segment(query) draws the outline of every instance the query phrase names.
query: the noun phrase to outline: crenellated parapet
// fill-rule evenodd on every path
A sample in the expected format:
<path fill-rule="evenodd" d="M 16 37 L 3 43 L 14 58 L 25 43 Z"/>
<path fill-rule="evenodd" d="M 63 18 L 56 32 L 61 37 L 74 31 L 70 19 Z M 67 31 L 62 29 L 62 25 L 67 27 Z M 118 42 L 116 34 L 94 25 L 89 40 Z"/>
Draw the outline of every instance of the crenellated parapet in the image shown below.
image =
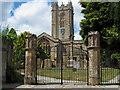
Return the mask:
<path fill-rule="evenodd" d="M 26 37 L 26 49 L 35 49 L 36 47 L 36 42 L 37 36 L 34 34 L 28 34 Z"/>
<path fill-rule="evenodd" d="M 101 46 L 100 45 L 100 36 L 98 31 L 91 31 L 93 32 L 89 32 L 88 35 L 88 48 L 97 47 Z"/>

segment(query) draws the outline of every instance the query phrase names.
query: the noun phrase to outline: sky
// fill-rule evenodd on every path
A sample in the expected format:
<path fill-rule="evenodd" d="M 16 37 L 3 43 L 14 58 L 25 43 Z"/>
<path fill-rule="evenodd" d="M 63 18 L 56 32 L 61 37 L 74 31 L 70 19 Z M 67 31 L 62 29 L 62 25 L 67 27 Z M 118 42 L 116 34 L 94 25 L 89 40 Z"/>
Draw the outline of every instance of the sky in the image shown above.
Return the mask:
<path fill-rule="evenodd" d="M 51 21 L 52 17 L 51 10 L 51 2 L 54 1 L 58 1 L 58 3 L 60 6 L 62 2 L 66 5 L 68 2 L 68 0 L 23 0 L 25 1 L 20 0 L 19 2 L 14 0 L 10 2 L 4 2 L 0 3 L 0 9 L 1 7 L 0 12 L 2 9 L 2 14 L 0 14 L 0 17 L 2 17 L 2 20 L 0 20 L 0 24 L 2 27 L 9 26 L 9 28 L 14 28 L 17 32 L 17 34 L 19 34 L 25 31 L 28 31 L 37 35 L 39 35 L 44 32 L 51 35 Z M 74 32 L 75 40 L 80 40 L 82 39 L 80 35 L 79 36 L 80 26 L 80 21 L 85 18 L 83 18 L 83 14 L 79 12 L 83 9 L 78 2 L 80 0 L 71 0 L 74 8 Z"/>

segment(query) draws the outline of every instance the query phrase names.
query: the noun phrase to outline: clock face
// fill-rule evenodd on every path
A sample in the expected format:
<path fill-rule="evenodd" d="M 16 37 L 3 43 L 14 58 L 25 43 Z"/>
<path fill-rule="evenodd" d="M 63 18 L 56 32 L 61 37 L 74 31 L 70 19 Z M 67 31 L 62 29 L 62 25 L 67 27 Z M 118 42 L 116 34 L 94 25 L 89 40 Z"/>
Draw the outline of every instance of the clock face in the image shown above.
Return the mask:
<path fill-rule="evenodd" d="M 61 33 L 64 34 L 65 33 L 65 29 L 61 29 Z"/>

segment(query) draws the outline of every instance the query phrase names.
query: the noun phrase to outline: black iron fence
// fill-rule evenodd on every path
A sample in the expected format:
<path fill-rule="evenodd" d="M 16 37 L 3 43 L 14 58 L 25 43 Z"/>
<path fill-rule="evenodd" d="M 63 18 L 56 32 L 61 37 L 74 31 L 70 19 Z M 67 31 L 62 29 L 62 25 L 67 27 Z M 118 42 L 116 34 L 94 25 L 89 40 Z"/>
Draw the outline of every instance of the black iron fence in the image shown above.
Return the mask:
<path fill-rule="evenodd" d="M 37 83 L 40 84 L 88 84 L 88 63 L 86 59 L 85 53 L 78 48 L 74 48 L 73 46 L 73 51 L 70 50 L 70 48 L 67 48 L 67 50 L 63 48 L 62 52 L 61 50 L 60 52 L 57 47 L 57 51 L 55 50 L 51 50 L 50 54 L 51 54 L 49 59 L 46 59 L 42 60 L 38 58 L 37 61 Z M 72 59 L 71 57 L 71 53 L 73 54 Z"/>
<path fill-rule="evenodd" d="M 120 50 L 101 50 L 101 84 L 119 84 L 120 86 Z"/>

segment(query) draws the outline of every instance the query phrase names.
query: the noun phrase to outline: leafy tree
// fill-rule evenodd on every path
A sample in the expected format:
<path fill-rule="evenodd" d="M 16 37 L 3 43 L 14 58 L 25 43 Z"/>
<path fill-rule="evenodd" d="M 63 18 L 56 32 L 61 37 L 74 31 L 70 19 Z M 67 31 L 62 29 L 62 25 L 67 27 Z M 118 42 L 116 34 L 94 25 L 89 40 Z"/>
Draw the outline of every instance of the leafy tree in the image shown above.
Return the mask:
<path fill-rule="evenodd" d="M 114 22 L 114 26 L 115 28 L 114 29 L 117 34 L 117 37 L 114 37 L 112 48 L 115 48 L 120 50 L 119 43 L 120 45 L 120 2 L 113 2 L 110 7 L 110 16 L 113 18 Z"/>
<path fill-rule="evenodd" d="M 16 40 L 14 42 L 14 48 L 13 53 L 14 51 L 14 57 L 13 61 L 15 65 L 16 69 L 23 68 L 24 68 L 24 64 L 25 60 L 24 62 L 25 58 L 25 40 L 26 42 L 25 38 L 28 33 L 29 35 L 29 32 L 23 32 L 25 33 L 21 33 L 20 36 L 19 34 Z"/>
<path fill-rule="evenodd" d="M 120 14 L 119 16 L 120 12 L 120 2 L 113 2 L 111 5 L 111 12 L 110 10 L 111 18 L 112 16 L 114 20 L 114 24 L 115 24 L 117 29 L 120 30 Z"/>
<path fill-rule="evenodd" d="M 50 58 L 49 54 L 45 51 L 44 47 L 38 43 L 37 44 L 37 58 L 39 58 L 43 60 L 46 59 Z"/>
<path fill-rule="evenodd" d="M 11 28 L 8 34 L 9 38 L 14 41 L 15 40 L 17 39 L 17 34 L 15 30 L 16 29 Z"/>
<path fill-rule="evenodd" d="M 2 37 L 2 41 L 7 41 L 8 43 L 9 37 L 8 36 L 9 30 L 8 26 L 3 29 L 1 29 L 1 33 L 0 33 Z"/>
<path fill-rule="evenodd" d="M 37 51 L 36 49 L 37 54 L 37 58 L 40 58 L 43 62 L 42 68 L 44 68 L 44 60 L 50 58 L 50 56 L 46 51 L 44 47 L 38 43 L 37 44 Z"/>
<path fill-rule="evenodd" d="M 11 46 L 11 49 L 13 49 L 14 45 L 13 44 L 14 42 L 17 38 L 17 34 L 15 30 L 16 29 L 11 28 L 8 34 L 8 38 L 10 38 L 8 40 L 10 41 L 8 41 Z"/>
<path fill-rule="evenodd" d="M 115 3 L 109 2 L 82 2 L 81 5 L 84 9 L 80 12 L 84 13 L 84 18 L 86 19 L 83 19 L 80 23 L 80 25 L 81 29 L 80 34 L 83 38 L 84 44 L 86 44 L 87 45 L 88 32 L 93 31 L 98 31 L 100 34 L 100 39 L 102 52 L 101 56 L 101 58 L 103 53 L 106 56 L 108 56 L 106 52 L 106 51 L 110 49 L 114 51 L 115 50 L 120 50 L 119 43 L 120 45 L 120 14 L 119 16 L 120 12 L 120 2 Z M 112 52 L 110 53 L 110 57 L 114 62 L 114 67 L 119 61 L 119 53 L 120 55 L 119 51 L 116 51 L 116 53 Z"/>
<path fill-rule="evenodd" d="M 109 45 L 109 48 L 112 48 L 112 44 L 117 40 L 119 39 L 118 36 L 119 35 L 118 31 L 115 26 L 114 24 L 114 20 L 113 17 L 110 17 L 111 4 L 113 3 L 107 2 L 82 2 L 81 5 L 84 9 L 80 12 L 84 13 L 84 18 L 86 19 L 83 19 L 80 23 L 81 29 L 80 34 L 83 38 L 84 43 L 87 45 L 87 42 L 88 32 L 93 31 L 98 31 L 100 33 L 101 47 L 104 48 L 108 47 Z"/>
<path fill-rule="evenodd" d="M 16 41 L 17 35 L 17 34 L 14 28 L 9 29 L 8 26 L 6 27 L 2 30 L 1 29 L 2 32 L 1 33 L 3 40 L 4 42 L 4 40 L 8 42 L 8 43 L 11 47 L 12 49 L 13 47 L 13 43 L 15 39 Z"/>
<path fill-rule="evenodd" d="M 8 49 L 12 50 L 10 51 L 13 52 L 14 44 L 13 45 L 14 42 L 17 38 L 17 34 L 15 30 L 16 29 L 11 28 L 10 30 L 8 27 L 6 27 L 3 29 L 0 28 L 0 32 L 1 30 L 0 34 L 2 37 L 2 39 L 3 43 L 7 43 L 9 47 Z M 16 71 L 14 66 L 14 62 L 13 64 L 12 60 L 8 60 L 12 62 L 9 63 L 7 60 L 6 69 L 6 82 L 11 83 L 15 82 L 19 82 L 23 81 L 23 76 L 21 76 L 21 74 L 17 72 Z M 13 59 L 13 53 L 11 53 L 11 59 Z"/>
<path fill-rule="evenodd" d="M 24 68 L 25 60 L 25 49 L 26 51 L 25 47 L 26 39 L 25 40 L 26 36 L 27 35 L 31 33 L 29 32 L 23 32 L 25 33 L 21 33 L 21 34 L 17 36 L 17 38 L 14 42 L 14 50 L 13 48 L 14 52 L 14 57 L 13 61 L 15 65 L 16 69 Z M 44 49 L 44 47 L 37 43 L 37 47 L 36 51 L 37 55 L 37 58 L 39 58 L 44 61 L 44 59 L 46 59 L 50 57 Z"/>
<path fill-rule="evenodd" d="M 5 43 L 7 43 L 8 48 L 11 52 L 10 55 L 11 53 L 11 58 L 8 59 L 13 59 L 12 58 L 13 54 L 13 46 L 14 48 L 13 43 L 17 38 L 17 34 L 15 30 L 15 29 L 12 28 L 10 29 L 7 27 L 3 29 L 1 33 L 2 38 L 2 42 Z M 10 61 L 11 61 L 12 60 L 10 60 Z"/>

